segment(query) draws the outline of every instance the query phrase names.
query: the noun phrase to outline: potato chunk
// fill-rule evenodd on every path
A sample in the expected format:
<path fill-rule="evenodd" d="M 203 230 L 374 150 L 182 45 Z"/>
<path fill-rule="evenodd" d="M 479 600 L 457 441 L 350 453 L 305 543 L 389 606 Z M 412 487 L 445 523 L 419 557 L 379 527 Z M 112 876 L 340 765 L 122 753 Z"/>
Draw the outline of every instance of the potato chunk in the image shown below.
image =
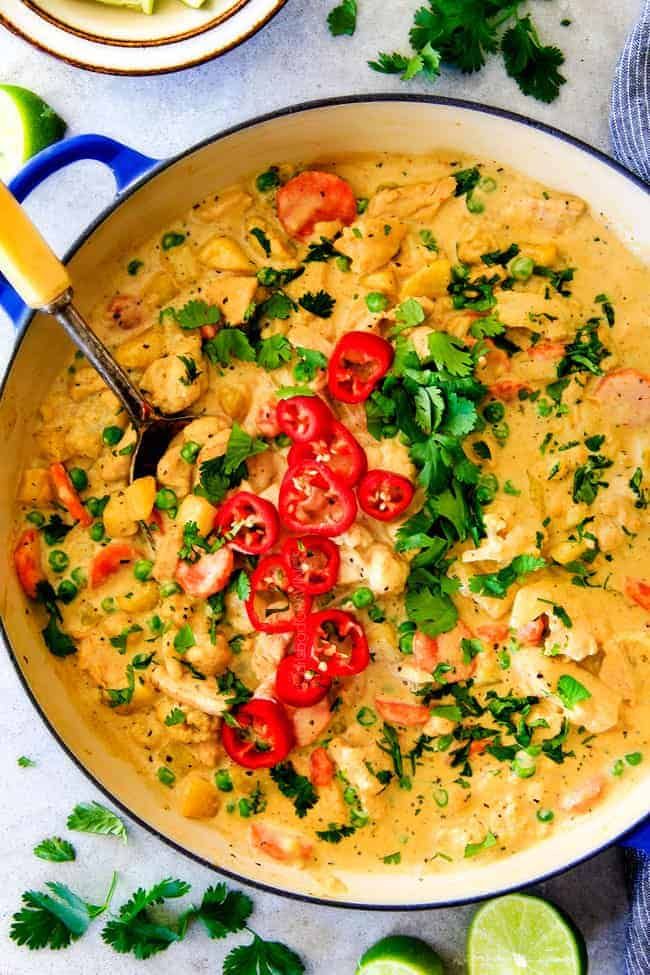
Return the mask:
<path fill-rule="evenodd" d="M 178 788 L 179 808 L 182 815 L 188 818 L 197 819 L 212 818 L 217 814 L 219 807 L 219 796 L 215 788 L 208 780 L 198 773 L 192 772 L 187 775 Z"/>

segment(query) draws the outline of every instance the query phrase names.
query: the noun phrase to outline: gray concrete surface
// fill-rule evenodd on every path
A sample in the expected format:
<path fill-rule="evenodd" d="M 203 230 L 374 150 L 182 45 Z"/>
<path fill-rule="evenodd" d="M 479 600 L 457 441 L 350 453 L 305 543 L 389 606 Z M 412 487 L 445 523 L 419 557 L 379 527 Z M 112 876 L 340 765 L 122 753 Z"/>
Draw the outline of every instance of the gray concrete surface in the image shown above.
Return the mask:
<path fill-rule="evenodd" d="M 56 62 L 0 29 L 0 80 L 36 88 L 69 122 L 71 133 L 95 131 L 113 135 L 150 154 L 161 157 L 177 151 L 233 122 L 301 100 L 341 94 L 395 90 L 400 83 L 367 70 L 364 62 L 378 51 L 404 48 L 410 12 L 417 7 L 416 0 L 395 0 L 391 4 L 360 0 L 359 31 L 354 39 L 331 40 L 323 23 L 330 1 L 291 0 L 264 32 L 221 60 L 178 75 L 139 80 L 93 75 Z M 65 816 L 77 801 L 101 797 L 50 737 L 26 699 L 7 657 L 0 651 L 0 878 L 0 975 L 63 975 L 128 975 L 140 969 L 158 973 L 218 973 L 226 948 L 194 931 L 186 942 L 142 964 L 103 948 L 98 925 L 69 951 L 30 953 L 7 940 L 10 916 L 19 905 L 21 891 L 57 877 L 93 900 L 101 894 L 113 868 L 121 873 L 115 903 L 119 905 L 134 888 L 172 874 L 188 879 L 198 892 L 214 880 L 214 874 L 177 854 L 136 826 L 131 828 L 128 849 L 110 839 L 76 835 L 77 863 L 54 866 L 35 859 L 30 850 L 43 837 L 64 832 Z M 567 54 L 566 73 L 569 80 L 559 100 L 548 108 L 522 96 L 496 61 L 475 78 L 445 72 L 435 91 L 510 108 L 554 124 L 608 151 L 608 98 L 615 60 L 641 0 L 555 0 L 534 5 L 545 35 L 559 42 Z M 303 955 L 310 975 L 346 975 L 353 972 L 360 950 L 388 932 L 411 932 L 427 937 L 446 959 L 450 975 L 463 972 L 463 943 L 472 907 L 421 913 L 358 913 L 314 907 L 255 892 L 255 926 L 263 935 L 287 942 Z M 621 975 L 626 900 L 619 852 L 613 850 L 543 885 L 541 891 L 571 913 L 586 935 L 593 975 Z M 109 175 L 93 164 L 82 164 L 36 194 L 29 207 L 59 251 L 70 243 L 88 220 L 111 198 Z M 0 319 L 0 364 L 4 365 L 14 337 L 8 325 Z M 24 753 L 38 762 L 34 769 L 19 769 L 15 760 Z M 424 85 L 411 84 L 411 91 L 428 90 Z M 559 26 L 562 18 L 572 19 L 570 27 Z"/>

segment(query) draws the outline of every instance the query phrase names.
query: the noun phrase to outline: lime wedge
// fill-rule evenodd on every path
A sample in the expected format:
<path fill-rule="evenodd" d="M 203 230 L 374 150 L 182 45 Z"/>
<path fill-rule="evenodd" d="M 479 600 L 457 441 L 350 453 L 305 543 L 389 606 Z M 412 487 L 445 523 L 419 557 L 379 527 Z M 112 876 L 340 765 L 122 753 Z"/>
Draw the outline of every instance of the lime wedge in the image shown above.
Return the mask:
<path fill-rule="evenodd" d="M 469 929 L 467 941 L 468 975 L 586 975 L 588 966 L 586 950 L 581 934 L 559 910 L 544 900 L 528 895 L 514 894 L 488 902 L 477 910 Z"/>
<path fill-rule="evenodd" d="M 26 160 L 41 150 L 62 138 L 67 125 L 44 100 L 27 89 L 12 85 L 0 85 L 0 179 L 6 182 L 17 173 Z"/>
<path fill-rule="evenodd" d="M 407 936 L 391 936 L 381 940 L 364 954 L 358 965 L 356 975 L 444 975 L 441 959 L 429 945 L 418 939 Z"/>

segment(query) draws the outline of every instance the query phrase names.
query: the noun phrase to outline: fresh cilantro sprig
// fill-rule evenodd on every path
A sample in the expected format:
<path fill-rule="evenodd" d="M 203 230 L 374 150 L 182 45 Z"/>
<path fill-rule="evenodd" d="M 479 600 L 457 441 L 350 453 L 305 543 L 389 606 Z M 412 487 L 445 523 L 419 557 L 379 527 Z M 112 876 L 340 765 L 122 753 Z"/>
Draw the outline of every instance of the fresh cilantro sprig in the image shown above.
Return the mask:
<path fill-rule="evenodd" d="M 45 839 L 35 846 L 33 852 L 38 858 L 52 862 L 69 862 L 76 860 L 76 854 L 74 848 L 71 843 L 59 837 L 53 837 Z"/>
<path fill-rule="evenodd" d="M 490 55 L 502 54 L 506 70 L 524 93 L 544 102 L 550 102 L 557 98 L 565 79 L 559 70 L 565 58 L 557 47 L 543 44 L 530 15 L 519 16 L 524 0 L 430 0 L 416 11 L 409 36 L 411 47 L 410 54 L 381 52 L 376 60 L 368 62 L 372 69 L 383 73 L 398 74 L 407 81 L 420 75 L 430 82 L 439 76 L 441 63 L 456 67 L 466 74 L 482 70 Z M 340 14 L 334 19 L 337 26 Z"/>
<path fill-rule="evenodd" d="M 334 36 L 340 36 L 344 35 L 351 36 L 355 33 L 357 18 L 357 0 L 343 0 L 339 5 L 331 9 L 328 15 L 327 20 L 330 32 Z"/>
<path fill-rule="evenodd" d="M 508 565 L 495 572 L 475 575 L 470 580 L 469 584 L 471 592 L 494 598 L 504 599 L 510 586 L 519 581 L 527 575 L 546 567 L 546 559 L 530 554 L 525 553 L 516 556 Z"/>
<path fill-rule="evenodd" d="M 46 882 L 49 893 L 33 890 L 27 891 L 22 895 L 23 907 L 13 915 L 10 936 L 18 945 L 23 945 L 33 950 L 48 947 L 54 950 L 66 948 L 86 932 L 91 921 L 105 912 L 110 903 L 117 880 L 117 874 L 114 872 L 107 896 L 101 905 L 90 904 L 64 884 L 57 882 Z"/>
<path fill-rule="evenodd" d="M 296 815 L 300 818 L 304 818 L 309 810 L 315 806 L 318 801 L 318 794 L 308 778 L 296 772 L 292 762 L 286 761 L 272 767 L 270 775 L 282 794 L 293 801 Z"/>
<path fill-rule="evenodd" d="M 175 926 L 155 918 L 150 913 L 151 908 L 168 900 L 183 897 L 191 888 L 190 884 L 176 879 L 166 878 L 148 890 L 139 887 L 129 900 L 121 906 L 117 917 L 109 921 L 102 931 L 102 940 L 119 953 L 132 953 L 138 960 L 144 960 L 159 952 L 167 949 L 173 943 L 183 939 L 187 926 L 187 920 L 182 914 Z"/>
<path fill-rule="evenodd" d="M 127 842 L 127 829 L 122 820 L 113 812 L 97 802 L 93 802 L 77 804 L 67 819 L 67 829 L 103 835 L 116 836 Z"/>

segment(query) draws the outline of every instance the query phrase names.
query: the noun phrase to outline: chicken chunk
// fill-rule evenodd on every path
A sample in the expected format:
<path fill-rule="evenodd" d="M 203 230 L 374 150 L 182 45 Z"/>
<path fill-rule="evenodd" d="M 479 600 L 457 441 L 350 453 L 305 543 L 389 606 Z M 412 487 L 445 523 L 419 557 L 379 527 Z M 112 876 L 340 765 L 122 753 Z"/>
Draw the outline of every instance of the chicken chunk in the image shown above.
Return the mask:
<path fill-rule="evenodd" d="M 177 355 L 167 355 L 153 362 L 146 370 L 141 381 L 141 388 L 153 404 L 166 414 L 179 413 L 187 409 L 200 398 L 205 389 L 205 373 L 199 373 L 194 379 L 190 375 L 186 363 Z"/>
<path fill-rule="evenodd" d="M 359 274 L 370 274 L 387 264 L 399 250 L 407 229 L 404 224 L 397 222 L 388 225 L 384 219 L 367 216 L 359 220 L 351 227 L 346 227 L 337 243 L 337 250 L 351 260 L 355 272 Z"/>
<path fill-rule="evenodd" d="M 420 183 L 379 190 L 370 201 L 367 212 L 369 216 L 383 219 L 414 220 L 426 224 L 433 219 L 444 202 L 454 195 L 456 188 L 456 182 L 453 177 L 447 177 L 431 183 Z"/>

